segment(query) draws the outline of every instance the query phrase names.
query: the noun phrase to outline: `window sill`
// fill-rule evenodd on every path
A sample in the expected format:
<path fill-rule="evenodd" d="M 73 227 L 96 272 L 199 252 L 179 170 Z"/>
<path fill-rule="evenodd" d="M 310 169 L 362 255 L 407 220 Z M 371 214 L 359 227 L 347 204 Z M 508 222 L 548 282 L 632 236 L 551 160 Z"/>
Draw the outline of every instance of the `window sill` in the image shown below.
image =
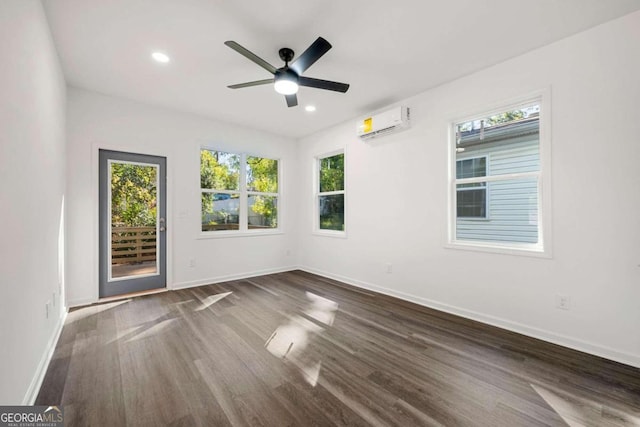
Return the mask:
<path fill-rule="evenodd" d="M 280 229 L 275 229 L 273 230 L 263 230 L 241 231 L 230 231 L 208 232 L 201 232 L 197 238 L 199 240 L 213 239 L 247 237 L 266 236 L 281 235 L 285 233 Z"/>
<path fill-rule="evenodd" d="M 482 242 L 455 241 L 445 244 L 444 248 L 449 249 L 464 250 L 500 254 L 507 255 L 526 256 L 530 257 L 551 259 L 552 256 L 549 250 L 542 249 L 536 245 L 504 245 L 488 242 Z"/>
<path fill-rule="evenodd" d="M 318 236 L 326 237 L 339 238 L 346 239 L 347 235 L 346 231 L 324 230 L 317 229 L 313 231 L 312 230 L 312 234 Z"/>

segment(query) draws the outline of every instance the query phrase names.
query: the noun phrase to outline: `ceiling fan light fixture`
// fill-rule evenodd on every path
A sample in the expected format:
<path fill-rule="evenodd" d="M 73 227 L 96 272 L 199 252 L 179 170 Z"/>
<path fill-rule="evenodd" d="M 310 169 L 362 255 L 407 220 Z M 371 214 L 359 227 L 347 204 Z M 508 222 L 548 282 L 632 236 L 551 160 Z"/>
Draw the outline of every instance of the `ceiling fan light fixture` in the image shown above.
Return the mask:
<path fill-rule="evenodd" d="M 299 88 L 298 84 L 293 80 L 282 78 L 275 81 L 274 86 L 275 91 L 280 94 L 285 95 L 292 95 L 297 93 Z"/>
<path fill-rule="evenodd" d="M 166 54 L 162 52 L 158 51 L 152 53 L 152 58 L 157 62 L 162 63 L 166 63 L 170 62 L 170 57 Z"/>

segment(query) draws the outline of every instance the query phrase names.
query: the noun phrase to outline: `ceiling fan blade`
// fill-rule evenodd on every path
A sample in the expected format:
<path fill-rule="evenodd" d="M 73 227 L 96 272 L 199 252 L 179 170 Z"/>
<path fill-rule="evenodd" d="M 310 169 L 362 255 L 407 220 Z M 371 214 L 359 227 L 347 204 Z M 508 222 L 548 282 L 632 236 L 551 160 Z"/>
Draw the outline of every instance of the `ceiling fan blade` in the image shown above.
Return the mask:
<path fill-rule="evenodd" d="M 268 71 L 274 75 L 277 69 L 273 66 L 264 60 L 248 50 L 236 42 L 234 41 L 226 41 L 224 44 L 236 51 L 250 60 Z"/>
<path fill-rule="evenodd" d="M 288 108 L 289 107 L 293 107 L 298 105 L 297 96 L 298 95 L 294 94 L 292 95 L 285 95 L 286 100 Z"/>
<path fill-rule="evenodd" d="M 255 86 L 269 84 L 273 83 L 275 79 L 271 78 L 273 79 L 267 79 L 249 82 L 238 84 L 230 85 L 226 87 L 233 89 L 236 89 Z"/>
<path fill-rule="evenodd" d="M 299 75 L 305 71 L 328 51 L 332 48 L 332 45 L 322 37 L 318 37 L 312 44 L 288 66 L 295 71 Z"/>
<path fill-rule="evenodd" d="M 335 91 L 345 93 L 349 88 L 349 84 L 312 78 L 300 76 L 298 82 L 300 86 L 303 86 L 315 88 Z"/>

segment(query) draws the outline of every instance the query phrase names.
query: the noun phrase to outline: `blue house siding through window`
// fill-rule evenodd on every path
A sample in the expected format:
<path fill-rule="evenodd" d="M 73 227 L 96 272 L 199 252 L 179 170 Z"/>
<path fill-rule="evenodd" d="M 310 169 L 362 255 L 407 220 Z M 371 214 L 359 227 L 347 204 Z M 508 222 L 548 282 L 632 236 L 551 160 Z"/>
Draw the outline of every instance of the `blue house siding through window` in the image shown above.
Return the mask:
<path fill-rule="evenodd" d="M 462 240 L 529 243 L 538 243 L 538 183 L 536 177 L 532 177 L 486 183 L 486 217 L 466 218 L 458 217 L 456 221 L 456 238 Z M 486 157 L 487 176 L 515 173 L 540 171 L 539 140 L 539 132 L 523 135 L 519 134 L 513 137 L 475 145 L 470 144 L 456 157 L 457 161 L 482 157 Z M 537 130 L 538 120 L 534 120 L 530 124 Z"/>

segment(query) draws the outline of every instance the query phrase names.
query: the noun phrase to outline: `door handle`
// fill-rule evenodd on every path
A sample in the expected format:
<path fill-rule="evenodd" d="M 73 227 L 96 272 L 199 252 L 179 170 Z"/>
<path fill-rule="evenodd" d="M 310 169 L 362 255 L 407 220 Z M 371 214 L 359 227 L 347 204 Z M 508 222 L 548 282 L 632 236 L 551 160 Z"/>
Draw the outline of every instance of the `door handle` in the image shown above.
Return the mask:
<path fill-rule="evenodd" d="M 164 218 L 160 218 L 159 221 L 159 231 L 162 232 L 166 231 L 165 223 L 165 219 Z"/>

